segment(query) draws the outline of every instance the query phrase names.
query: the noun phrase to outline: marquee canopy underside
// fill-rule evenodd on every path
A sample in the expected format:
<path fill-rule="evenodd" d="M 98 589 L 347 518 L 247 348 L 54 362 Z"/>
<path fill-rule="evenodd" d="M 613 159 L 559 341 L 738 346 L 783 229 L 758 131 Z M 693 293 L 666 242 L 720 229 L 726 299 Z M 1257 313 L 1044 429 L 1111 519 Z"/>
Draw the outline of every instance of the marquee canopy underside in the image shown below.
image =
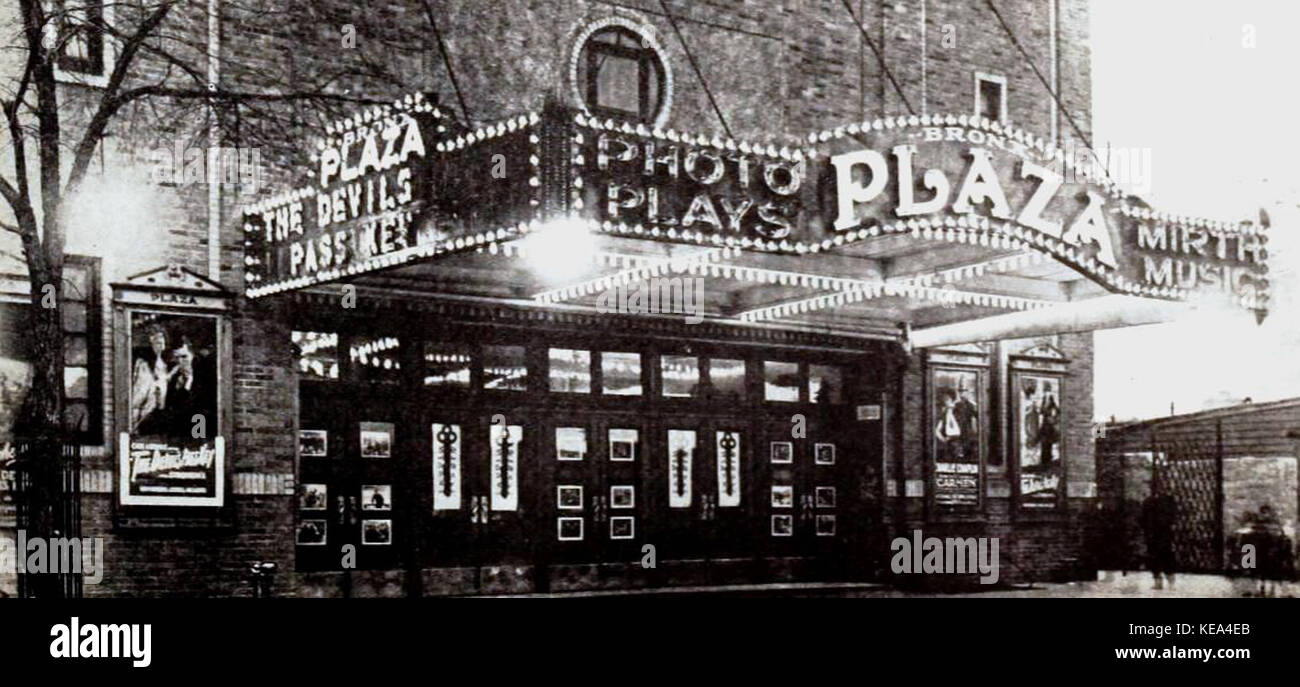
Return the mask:
<path fill-rule="evenodd" d="M 1053 327 L 1051 314 L 1064 305 L 1093 302 L 1122 309 L 1132 305 L 1130 301 L 1097 300 L 1109 292 L 1066 265 L 1036 252 L 959 245 L 904 236 L 883 236 L 837 248 L 812 260 L 795 255 L 736 252 L 708 261 L 708 248 L 609 235 L 595 235 L 591 255 L 561 251 L 540 255 L 524 240 L 493 254 L 487 251 L 451 254 L 362 276 L 352 282 L 359 287 L 426 295 L 460 297 L 677 318 L 697 314 L 709 319 L 750 322 L 763 326 L 794 326 L 849 333 L 898 335 L 904 323 L 914 334 L 943 325 L 965 324 L 962 336 L 980 340 L 994 338 L 977 325 L 991 318 L 1030 318 L 1039 329 Z M 669 291 L 680 298 L 675 278 L 691 291 L 685 303 L 646 303 L 652 283 L 662 294 L 665 283 L 649 281 L 655 277 L 668 280 Z M 835 297 L 859 290 L 868 283 L 892 289 L 839 303 Z M 1120 309 L 1099 320 L 1131 324 Z M 776 313 L 773 307 L 792 306 L 791 312 Z M 537 234 L 535 244 L 547 242 L 545 232 Z"/>

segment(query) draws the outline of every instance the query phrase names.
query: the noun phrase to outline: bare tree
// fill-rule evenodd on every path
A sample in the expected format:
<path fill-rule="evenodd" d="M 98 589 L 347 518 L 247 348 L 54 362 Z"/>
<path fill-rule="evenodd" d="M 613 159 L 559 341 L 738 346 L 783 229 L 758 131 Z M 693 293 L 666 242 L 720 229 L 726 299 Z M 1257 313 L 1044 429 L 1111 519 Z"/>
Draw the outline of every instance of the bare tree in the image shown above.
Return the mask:
<path fill-rule="evenodd" d="M 23 58 L 16 84 L 5 84 L 0 99 L 12 170 L 0 170 L 0 192 L 9 213 L 0 216 L 0 229 L 18 235 L 30 283 L 30 329 L 28 338 L 33 382 L 18 413 L 13 432 L 28 444 L 25 469 L 33 476 L 27 499 L 29 536 L 55 536 L 54 508 L 58 477 L 57 460 L 62 442 L 64 351 L 61 317 L 68 201 L 77 195 L 110 128 L 121 119 L 147 116 L 160 131 L 184 121 L 198 133 L 215 123 L 226 143 L 243 146 L 284 146 L 285 133 L 310 128 L 345 108 L 388 101 L 352 93 L 388 94 L 409 88 L 393 68 L 393 50 L 418 50 L 421 38 L 387 32 L 385 41 L 374 41 L 371 49 L 331 55 L 297 68 L 274 70 L 233 50 L 210 56 L 206 26 L 210 5 L 207 1 L 151 0 L 112 3 L 114 22 L 91 22 L 81 3 L 46 0 L 19 0 L 19 33 L 15 44 L 0 48 Z M 365 17 L 354 17 L 350 3 L 314 3 L 297 0 L 250 2 L 219 2 L 224 32 L 238 34 L 243 27 L 274 27 L 291 43 L 293 31 L 330 22 L 366 32 Z M 91 33 L 114 44 L 115 58 L 102 86 L 90 87 L 61 83 L 55 76 L 66 43 Z M 209 60 L 221 60 L 220 83 L 208 83 Z M 37 595 L 55 595 L 59 591 L 35 579 Z"/>

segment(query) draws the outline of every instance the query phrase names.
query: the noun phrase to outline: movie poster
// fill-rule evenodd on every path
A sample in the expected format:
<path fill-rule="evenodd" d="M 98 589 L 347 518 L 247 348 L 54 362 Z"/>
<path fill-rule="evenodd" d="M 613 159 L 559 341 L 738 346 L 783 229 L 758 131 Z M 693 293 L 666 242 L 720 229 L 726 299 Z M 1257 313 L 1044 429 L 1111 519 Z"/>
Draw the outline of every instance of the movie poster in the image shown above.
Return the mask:
<path fill-rule="evenodd" d="M 222 506 L 224 494 L 224 443 L 219 422 L 218 325 L 217 317 L 134 311 L 129 314 L 129 344 L 130 348 L 128 430 L 121 435 L 120 501 L 123 505 Z"/>
<path fill-rule="evenodd" d="M 1014 389 L 1016 396 L 1016 450 L 1020 472 L 1021 505 L 1030 508 L 1054 508 L 1059 500 L 1062 471 L 1061 428 L 1061 380 L 1056 376 L 1018 374 Z"/>
<path fill-rule="evenodd" d="M 984 437 L 983 417 L 981 407 L 984 397 L 980 372 L 974 370 L 934 369 L 932 373 L 933 402 L 931 435 L 934 466 L 934 503 L 941 506 L 974 507 L 979 504 L 980 471 Z"/>

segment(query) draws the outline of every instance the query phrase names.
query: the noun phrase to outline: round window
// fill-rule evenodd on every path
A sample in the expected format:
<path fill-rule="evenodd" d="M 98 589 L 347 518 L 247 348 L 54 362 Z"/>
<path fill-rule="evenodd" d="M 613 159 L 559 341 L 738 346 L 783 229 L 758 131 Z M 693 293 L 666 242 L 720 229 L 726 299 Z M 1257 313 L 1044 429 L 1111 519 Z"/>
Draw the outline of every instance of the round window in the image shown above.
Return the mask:
<path fill-rule="evenodd" d="M 651 32 L 644 33 L 616 23 L 591 29 L 575 55 L 572 76 L 577 97 L 589 112 L 598 116 L 637 121 L 649 124 L 661 124 L 668 107 L 670 80 L 660 49 Z"/>

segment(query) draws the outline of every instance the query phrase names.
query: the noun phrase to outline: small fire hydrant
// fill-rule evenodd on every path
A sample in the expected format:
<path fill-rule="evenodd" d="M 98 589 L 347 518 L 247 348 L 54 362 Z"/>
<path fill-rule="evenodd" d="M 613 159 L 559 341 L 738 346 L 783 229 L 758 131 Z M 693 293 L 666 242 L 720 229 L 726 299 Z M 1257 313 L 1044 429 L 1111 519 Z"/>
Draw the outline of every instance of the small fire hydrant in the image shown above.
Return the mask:
<path fill-rule="evenodd" d="M 254 586 L 254 594 L 255 598 L 270 598 L 274 576 L 278 567 L 276 563 L 272 562 L 254 562 L 250 569 L 250 576 Z"/>

